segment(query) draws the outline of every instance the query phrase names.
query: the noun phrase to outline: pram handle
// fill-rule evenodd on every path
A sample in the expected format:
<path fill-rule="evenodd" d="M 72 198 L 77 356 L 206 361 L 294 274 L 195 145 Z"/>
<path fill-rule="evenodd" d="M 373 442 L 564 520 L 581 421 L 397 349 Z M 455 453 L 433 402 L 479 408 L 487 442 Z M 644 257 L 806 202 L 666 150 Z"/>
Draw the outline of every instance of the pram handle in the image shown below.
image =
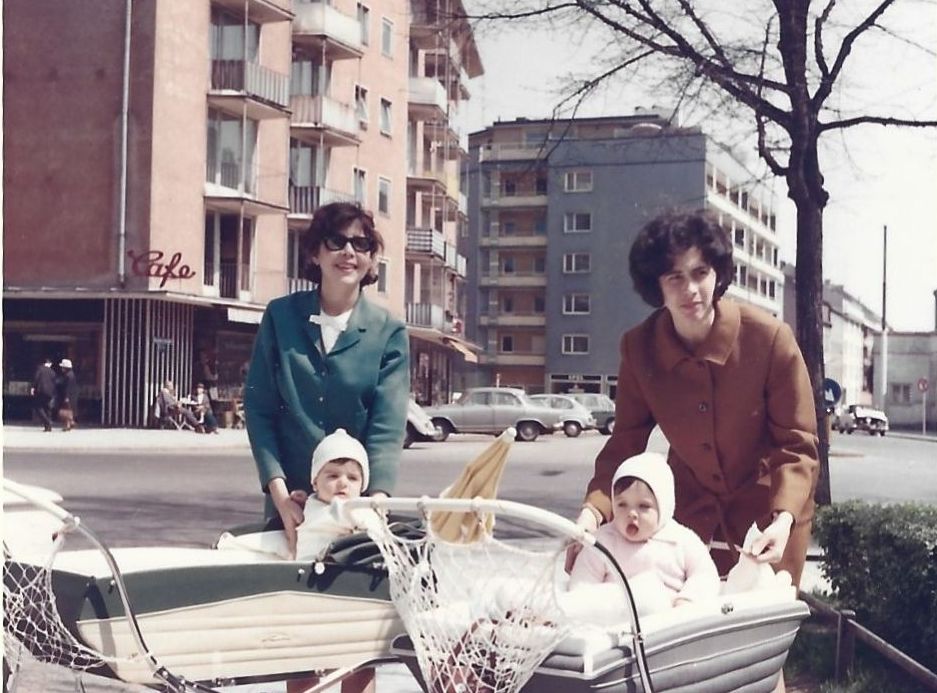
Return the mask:
<path fill-rule="evenodd" d="M 546 510 L 518 502 L 494 499 L 486 499 L 478 497 L 470 499 L 423 497 L 364 497 L 342 501 L 333 502 L 333 512 L 346 521 L 352 521 L 351 514 L 354 510 L 366 509 L 395 512 L 457 512 L 481 514 L 488 513 L 525 520 L 549 528 L 560 536 L 574 540 L 585 545 L 594 545 L 596 540 L 594 535 L 566 518 Z"/>

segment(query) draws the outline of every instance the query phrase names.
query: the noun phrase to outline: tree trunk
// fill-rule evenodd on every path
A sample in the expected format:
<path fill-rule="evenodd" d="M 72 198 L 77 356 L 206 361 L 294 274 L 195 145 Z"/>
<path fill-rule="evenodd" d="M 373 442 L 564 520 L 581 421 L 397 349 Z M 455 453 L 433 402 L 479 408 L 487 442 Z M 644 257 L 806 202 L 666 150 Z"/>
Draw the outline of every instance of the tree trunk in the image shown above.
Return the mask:
<path fill-rule="evenodd" d="M 823 206 L 808 195 L 792 196 L 797 210 L 797 245 L 795 281 L 796 289 L 797 338 L 811 379 L 818 425 L 820 473 L 815 499 L 818 505 L 828 505 L 831 501 L 829 470 L 829 420 L 824 397 L 823 381 L 825 377 L 824 367 L 822 303 L 823 274 L 822 267 L 822 220 Z"/>

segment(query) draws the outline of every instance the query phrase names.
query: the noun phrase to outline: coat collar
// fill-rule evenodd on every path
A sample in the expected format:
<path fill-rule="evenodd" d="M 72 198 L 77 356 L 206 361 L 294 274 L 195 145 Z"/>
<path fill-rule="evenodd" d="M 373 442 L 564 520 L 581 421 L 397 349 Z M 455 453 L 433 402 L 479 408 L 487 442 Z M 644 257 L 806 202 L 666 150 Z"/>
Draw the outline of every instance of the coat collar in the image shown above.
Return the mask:
<path fill-rule="evenodd" d="M 372 322 L 373 309 L 370 303 L 360 294 L 348 321 L 347 327 L 339 336 L 329 355 L 332 355 L 354 346 L 361 338 L 362 333 L 366 332 L 368 324 Z M 309 316 L 321 314 L 321 308 L 318 290 L 306 292 L 301 296 L 300 311 L 307 335 L 311 338 L 316 348 L 321 351 L 322 347 L 321 328 L 319 324 L 310 322 Z"/>
<path fill-rule="evenodd" d="M 722 297 L 715 305 L 715 316 L 713 326 L 706 338 L 693 352 L 689 352 L 677 334 L 670 313 L 665 309 L 659 309 L 652 318 L 654 322 L 653 327 L 654 341 L 660 362 L 666 370 L 673 370 L 682 360 L 691 358 L 704 359 L 718 365 L 725 364 L 738 337 L 741 320 L 740 310 L 736 304 Z"/>

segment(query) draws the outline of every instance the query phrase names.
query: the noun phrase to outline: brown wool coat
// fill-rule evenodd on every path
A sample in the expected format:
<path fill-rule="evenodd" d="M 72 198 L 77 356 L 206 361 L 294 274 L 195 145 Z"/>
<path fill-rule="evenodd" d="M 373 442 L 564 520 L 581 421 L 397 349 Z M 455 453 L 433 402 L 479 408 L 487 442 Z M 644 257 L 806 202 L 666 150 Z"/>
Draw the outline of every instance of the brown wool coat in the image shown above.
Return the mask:
<path fill-rule="evenodd" d="M 588 486 L 586 501 L 608 519 L 612 513 L 609 495 L 612 476 L 622 460 L 644 451 L 652 429 L 658 424 L 671 445 L 668 459 L 675 476 L 676 505 L 675 520 L 695 530 L 703 540 L 725 539 L 739 546 L 752 521 L 764 530 L 775 511 L 789 511 L 796 521 L 782 561 L 775 568 L 789 570 L 798 584 L 810 538 L 818 464 L 817 424 L 811 385 L 803 358 L 789 327 L 758 309 L 723 299 L 717 303 L 714 325 L 706 340 L 691 354 L 677 336 L 668 310 L 661 309 L 622 336 L 614 432 L 596 459 L 594 475 Z M 715 553 L 714 557 L 723 574 L 735 559 Z"/>

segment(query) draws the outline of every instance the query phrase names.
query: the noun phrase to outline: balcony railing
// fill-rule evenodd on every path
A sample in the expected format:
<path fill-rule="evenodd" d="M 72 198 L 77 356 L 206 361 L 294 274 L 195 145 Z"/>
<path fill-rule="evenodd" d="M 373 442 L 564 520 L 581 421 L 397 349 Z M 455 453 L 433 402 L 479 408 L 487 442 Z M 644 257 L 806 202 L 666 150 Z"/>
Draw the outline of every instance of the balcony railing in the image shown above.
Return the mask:
<path fill-rule="evenodd" d="M 354 194 L 341 192 L 318 186 L 291 186 L 289 190 L 289 205 L 291 214 L 306 215 L 310 216 L 321 206 L 334 202 L 354 202 Z"/>
<path fill-rule="evenodd" d="M 298 95 L 290 98 L 289 102 L 292 113 L 291 124 L 295 126 L 315 127 L 335 130 L 345 133 L 354 137 L 358 137 L 360 132 L 359 121 L 354 108 L 350 105 L 323 95 Z"/>
<path fill-rule="evenodd" d="M 444 258 L 446 242 L 442 233 L 432 228 L 408 228 L 407 233 L 406 252 L 429 253 L 440 258 Z"/>
<path fill-rule="evenodd" d="M 294 293 L 300 291 L 308 291 L 313 289 L 315 285 L 310 279 L 288 277 L 288 293 Z"/>
<path fill-rule="evenodd" d="M 535 160 L 544 157 L 549 150 L 549 146 L 545 146 L 540 143 L 500 143 L 484 145 L 479 149 L 479 155 L 480 161 L 515 160 Z"/>
<path fill-rule="evenodd" d="M 223 298 L 238 298 L 238 264 L 235 262 L 221 262 L 219 269 L 219 295 Z"/>
<path fill-rule="evenodd" d="M 424 327 L 430 327 L 442 330 L 445 324 L 445 311 L 442 305 L 426 303 L 406 303 L 406 322 L 412 325 Z"/>
<path fill-rule="evenodd" d="M 275 105 L 286 109 L 289 105 L 289 77 L 252 62 L 241 60 L 211 60 L 211 89 L 215 91 L 234 91 Z"/>
<path fill-rule="evenodd" d="M 249 195 L 254 195 L 256 191 L 256 165 L 251 161 L 242 172 L 242 162 L 238 160 L 224 161 L 220 162 L 209 153 L 209 158 L 207 162 L 206 181 L 230 190 L 239 192 Z"/>

